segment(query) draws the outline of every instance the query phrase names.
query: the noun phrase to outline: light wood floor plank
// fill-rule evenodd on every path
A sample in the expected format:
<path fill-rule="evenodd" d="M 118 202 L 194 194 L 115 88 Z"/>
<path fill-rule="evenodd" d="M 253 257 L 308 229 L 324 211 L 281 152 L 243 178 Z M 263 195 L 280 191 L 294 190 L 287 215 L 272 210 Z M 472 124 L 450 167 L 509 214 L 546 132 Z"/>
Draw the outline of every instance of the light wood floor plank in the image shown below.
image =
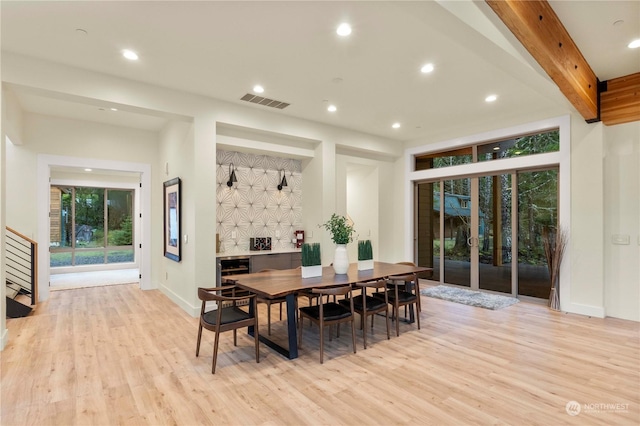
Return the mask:
<path fill-rule="evenodd" d="M 550 311 L 546 306 L 522 302 L 498 311 L 493 311 L 422 297 L 421 331 L 413 324 L 401 323 L 401 335 L 387 340 L 383 317 L 376 317 L 373 336 L 368 329 L 368 349 L 362 347 L 362 330 L 357 330 L 357 353 L 353 355 L 350 329 L 342 327 L 340 338 L 325 339 L 325 364 L 319 364 L 319 335 L 317 327 L 305 324 L 303 345 L 298 360 L 287 360 L 261 344 L 261 363 L 255 363 L 253 339 L 245 333 L 238 333 L 238 346 L 234 346 L 231 332 L 223 335 L 220 343 L 216 375 L 210 374 L 214 335 L 204 330 L 200 356 L 194 357 L 198 319 L 190 317 L 159 291 L 142 291 L 135 285 L 119 285 L 52 292 L 50 300 L 41 304 L 30 317 L 6 321 L 11 340 L 1 355 L 1 398 L 0 425 L 304 425 L 407 425 L 426 424 L 449 425 L 483 424 L 502 425 L 640 425 L 640 324 L 611 318 L 599 319 Z M 286 343 L 286 323 L 273 314 L 272 337 Z M 579 401 L 583 412 L 570 417 L 565 408 L 569 401 Z M 261 329 L 266 333 L 266 310 L 260 305 Z"/>

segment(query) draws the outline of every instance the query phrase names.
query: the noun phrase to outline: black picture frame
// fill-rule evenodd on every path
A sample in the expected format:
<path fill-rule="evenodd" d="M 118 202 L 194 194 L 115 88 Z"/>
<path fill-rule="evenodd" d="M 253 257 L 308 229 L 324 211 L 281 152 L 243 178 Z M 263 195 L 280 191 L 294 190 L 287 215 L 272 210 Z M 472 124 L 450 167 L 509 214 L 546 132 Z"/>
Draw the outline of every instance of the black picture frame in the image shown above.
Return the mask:
<path fill-rule="evenodd" d="M 164 212 L 164 256 L 177 262 L 181 262 L 181 182 L 180 178 L 175 178 L 168 181 L 164 182 L 163 206 Z"/>

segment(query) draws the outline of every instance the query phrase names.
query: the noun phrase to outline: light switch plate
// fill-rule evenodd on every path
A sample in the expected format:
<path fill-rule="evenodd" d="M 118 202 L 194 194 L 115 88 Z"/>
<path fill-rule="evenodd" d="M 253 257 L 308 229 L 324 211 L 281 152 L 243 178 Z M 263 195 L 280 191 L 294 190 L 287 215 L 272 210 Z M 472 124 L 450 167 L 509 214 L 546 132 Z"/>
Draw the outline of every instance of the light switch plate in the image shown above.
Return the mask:
<path fill-rule="evenodd" d="M 231 237 L 232 239 L 236 239 L 236 231 L 232 231 L 231 233 Z"/>
<path fill-rule="evenodd" d="M 612 243 L 616 245 L 629 245 L 630 243 L 630 237 L 629 235 L 621 234 L 615 234 L 613 235 L 612 236 Z"/>

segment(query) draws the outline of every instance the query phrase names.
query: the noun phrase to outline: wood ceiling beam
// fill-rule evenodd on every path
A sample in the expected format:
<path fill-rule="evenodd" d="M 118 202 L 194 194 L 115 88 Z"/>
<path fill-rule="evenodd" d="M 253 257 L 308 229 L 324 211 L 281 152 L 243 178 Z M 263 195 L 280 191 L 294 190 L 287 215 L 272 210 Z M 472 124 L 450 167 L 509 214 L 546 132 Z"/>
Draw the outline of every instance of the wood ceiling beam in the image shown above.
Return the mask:
<path fill-rule="evenodd" d="M 498 16 L 518 39 L 556 84 L 565 96 L 579 112 L 587 122 L 598 121 L 600 117 L 598 97 L 598 79 L 549 4 L 543 0 L 485 0 Z"/>
<path fill-rule="evenodd" d="M 612 125 L 626 123 L 636 121 L 640 121 L 640 73 L 637 73 L 609 80 L 601 83 L 601 120 L 606 125 Z"/>

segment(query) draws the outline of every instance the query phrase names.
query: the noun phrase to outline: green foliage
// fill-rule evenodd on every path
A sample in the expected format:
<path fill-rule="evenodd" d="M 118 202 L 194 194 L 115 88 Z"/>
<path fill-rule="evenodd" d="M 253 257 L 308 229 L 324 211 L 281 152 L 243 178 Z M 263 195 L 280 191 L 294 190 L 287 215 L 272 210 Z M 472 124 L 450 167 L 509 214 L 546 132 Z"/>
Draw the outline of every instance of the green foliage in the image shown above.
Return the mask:
<path fill-rule="evenodd" d="M 334 213 L 328 221 L 318 226 L 323 227 L 330 232 L 332 240 L 335 244 L 347 244 L 352 241 L 352 236 L 355 231 L 354 227 L 347 223 L 346 217 L 337 215 Z"/>
<path fill-rule="evenodd" d="M 321 265 L 321 252 L 319 243 L 304 243 L 301 250 L 302 260 L 302 266 L 308 267 L 309 266 Z"/>
<path fill-rule="evenodd" d="M 369 260 L 373 259 L 373 254 L 371 241 L 369 240 L 362 240 L 358 241 L 358 259 L 359 261 L 364 260 Z"/>
<path fill-rule="evenodd" d="M 109 236 L 108 238 L 110 246 L 117 246 L 132 245 L 132 221 L 130 215 L 122 220 L 120 225 L 121 229 L 114 230 L 109 232 Z"/>

